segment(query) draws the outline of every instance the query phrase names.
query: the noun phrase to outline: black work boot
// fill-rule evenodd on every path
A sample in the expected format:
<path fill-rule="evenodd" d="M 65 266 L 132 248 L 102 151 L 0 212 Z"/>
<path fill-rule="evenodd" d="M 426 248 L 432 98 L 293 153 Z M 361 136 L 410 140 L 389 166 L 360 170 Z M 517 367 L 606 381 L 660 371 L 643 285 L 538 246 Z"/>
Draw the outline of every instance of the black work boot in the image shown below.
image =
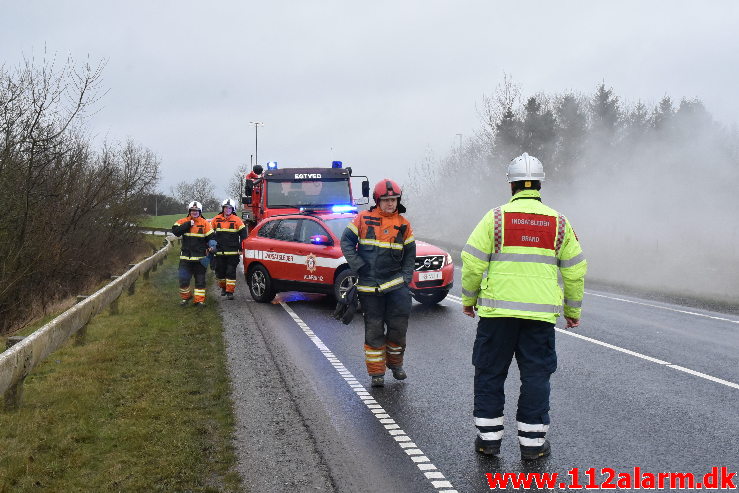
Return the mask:
<path fill-rule="evenodd" d="M 479 453 L 486 455 L 497 456 L 500 454 L 501 440 L 484 440 L 478 435 L 475 440 L 475 450 Z"/>
<path fill-rule="evenodd" d="M 226 296 L 227 294 L 226 288 L 221 288 L 221 296 Z"/>
<path fill-rule="evenodd" d="M 374 387 L 383 387 L 384 385 L 384 375 L 376 375 L 371 377 L 371 386 Z"/>
<path fill-rule="evenodd" d="M 393 377 L 397 380 L 403 380 L 407 378 L 407 375 L 405 371 L 402 367 L 398 367 L 394 368 L 390 368 L 392 372 Z"/>
<path fill-rule="evenodd" d="M 186 299 L 181 299 L 179 305 L 181 307 L 186 307 L 189 303 L 190 300 Z"/>
<path fill-rule="evenodd" d="M 551 448 L 548 440 L 545 440 L 543 444 L 539 446 L 526 446 L 520 445 L 521 455 L 523 460 L 533 460 L 550 455 Z"/>
<path fill-rule="evenodd" d="M 234 300 L 234 294 L 229 292 L 228 294 L 227 292 L 226 298 L 227 296 L 227 300 Z"/>

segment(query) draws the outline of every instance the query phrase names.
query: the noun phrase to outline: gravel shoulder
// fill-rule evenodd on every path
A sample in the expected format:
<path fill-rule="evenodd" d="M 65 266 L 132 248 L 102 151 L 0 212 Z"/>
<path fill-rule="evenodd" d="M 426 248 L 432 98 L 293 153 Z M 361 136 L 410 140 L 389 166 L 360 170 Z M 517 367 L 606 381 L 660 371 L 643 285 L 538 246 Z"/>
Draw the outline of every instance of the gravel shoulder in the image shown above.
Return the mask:
<path fill-rule="evenodd" d="M 218 295 L 215 287 L 208 292 L 211 300 L 217 299 L 223 322 L 236 425 L 234 443 L 238 460 L 238 470 L 248 491 L 260 492 L 309 491 L 340 492 L 359 491 L 366 482 L 357 477 L 359 469 L 330 422 L 328 411 L 315 394 L 312 386 L 301 369 L 292 363 L 288 348 L 282 345 L 279 338 L 270 336 L 270 331 L 277 329 L 260 317 L 257 304 L 251 300 L 244 282 L 239 280 L 235 301 L 228 301 Z"/>

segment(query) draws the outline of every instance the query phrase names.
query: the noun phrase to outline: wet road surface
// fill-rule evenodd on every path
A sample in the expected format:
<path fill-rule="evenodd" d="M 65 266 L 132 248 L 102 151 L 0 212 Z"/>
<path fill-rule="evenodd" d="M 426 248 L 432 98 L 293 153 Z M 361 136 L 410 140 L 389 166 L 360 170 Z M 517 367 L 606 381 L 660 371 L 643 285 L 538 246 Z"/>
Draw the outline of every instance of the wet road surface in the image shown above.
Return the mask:
<path fill-rule="evenodd" d="M 500 459 L 479 456 L 473 449 L 474 438 L 471 352 L 477 322 L 461 314 L 459 278 L 450 296 L 436 307 L 413 304 L 405 363 L 408 379 L 399 383 L 387 372 L 385 388 L 370 388 L 363 360 L 363 323 L 359 315 L 348 327 L 330 317 L 333 306 L 323 295 L 281 292 L 273 304 L 254 303 L 240 278 L 235 302 L 221 302 L 233 330 L 244 331 L 244 325 L 257 325 L 264 340 L 299 378 L 296 405 L 305 417 L 302 425 L 315 444 L 315 454 L 329 478 L 313 483 L 338 491 L 426 492 L 431 491 L 489 491 L 485 473 L 508 472 L 536 472 L 559 473 L 561 482 L 569 482 L 568 471 L 578 466 L 582 484 L 585 469 L 609 467 L 618 472 L 631 472 L 636 465 L 644 472 L 692 472 L 702 477 L 713 466 L 728 466 L 731 471 L 739 470 L 739 317 L 586 288 L 581 328 L 557 332 L 558 370 L 552 377 L 550 441 L 553 455 L 533 462 L 521 462 L 516 438 L 515 411 L 519 383 L 516 365 L 512 364 L 506 387 L 505 435 Z M 248 349 L 249 342 L 231 343 L 234 359 Z M 606 479 L 596 474 L 597 483 Z"/>

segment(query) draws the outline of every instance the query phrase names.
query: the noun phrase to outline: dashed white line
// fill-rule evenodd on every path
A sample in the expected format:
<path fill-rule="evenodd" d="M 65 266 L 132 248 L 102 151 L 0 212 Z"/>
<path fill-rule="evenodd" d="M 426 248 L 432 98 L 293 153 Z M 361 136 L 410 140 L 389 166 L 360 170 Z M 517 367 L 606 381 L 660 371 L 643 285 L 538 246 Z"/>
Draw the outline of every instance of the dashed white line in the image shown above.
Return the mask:
<path fill-rule="evenodd" d="M 312 330 L 308 326 L 286 303 L 281 301 L 280 304 L 296 323 L 323 354 L 327 361 L 331 364 L 363 402 L 379 422 L 424 475 L 439 493 L 458 493 L 452 485 L 416 444 L 412 442 L 410 438 L 372 396 L 357 380 Z"/>
<path fill-rule="evenodd" d="M 736 324 L 739 324 L 739 320 L 730 319 L 684 310 L 677 309 L 653 304 L 641 302 L 610 296 L 598 294 L 587 291 L 584 292 L 588 295 L 605 298 L 619 301 L 629 303 L 661 309 L 680 313 L 703 317 L 718 320 L 725 321 Z"/>
<path fill-rule="evenodd" d="M 555 327 L 555 331 L 599 345 L 667 367 L 680 371 L 739 390 L 739 384 L 690 369 L 662 360 L 633 351 L 570 331 Z M 461 304 L 461 298 L 455 296 L 447 295 L 447 298 L 456 303 Z M 676 312 L 681 310 L 672 310 Z M 683 312 L 692 314 L 692 312 Z M 720 319 L 725 320 L 732 321 L 727 319 Z M 709 317 L 712 318 L 719 318 L 717 317 Z"/>

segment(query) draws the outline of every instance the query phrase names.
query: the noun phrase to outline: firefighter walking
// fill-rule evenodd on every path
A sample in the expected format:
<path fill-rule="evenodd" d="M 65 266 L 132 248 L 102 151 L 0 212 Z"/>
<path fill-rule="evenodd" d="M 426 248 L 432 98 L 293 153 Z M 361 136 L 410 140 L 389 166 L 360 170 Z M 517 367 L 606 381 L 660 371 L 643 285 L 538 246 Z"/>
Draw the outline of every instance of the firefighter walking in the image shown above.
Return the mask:
<path fill-rule="evenodd" d="M 409 286 L 414 272 L 416 247 L 410 223 L 399 213 L 405 212 L 405 207 L 401 204 L 402 190 L 393 180 L 383 179 L 375 186 L 373 194 L 375 205 L 367 211 L 360 212 L 346 228 L 341 238 L 341 249 L 352 270 L 358 275 L 357 290 L 364 315 L 365 329 L 365 342 L 364 347 L 366 366 L 373 387 L 383 386 L 386 367 L 390 369 L 395 379 L 402 380 L 408 376 L 403 368 L 403 359 L 406 346 L 406 335 L 411 307 L 411 297 Z"/>
<path fill-rule="evenodd" d="M 520 373 L 521 385 L 516 417 L 519 443 L 522 459 L 529 460 L 549 455 L 550 445 L 546 437 L 550 422 L 549 412 L 550 376 L 557 368 L 554 325 L 563 308 L 567 328 L 579 326 L 587 264 L 573 229 L 565 216 L 541 203 L 540 188 L 545 176 L 541 161 L 525 153 L 510 162 L 507 175 L 513 197 L 509 202 L 488 212 L 472 232 L 462 253 L 462 298 L 464 314 L 474 318 L 476 309 L 480 315 L 472 358 L 475 367 L 474 388 L 474 420 L 478 431 L 474 448 L 482 454 L 499 455 L 504 428 L 504 385 L 510 363 L 515 355 Z M 558 270 L 564 282 L 564 296 L 558 282 Z"/>
<path fill-rule="evenodd" d="M 206 279 L 207 257 L 208 251 L 216 247 L 211 226 L 202 216 L 202 205 L 196 201 L 192 201 L 188 206 L 188 215 L 174 223 L 172 231 L 175 236 L 182 237 L 180 260 L 178 273 L 180 290 L 180 306 L 187 306 L 191 298 L 194 306 L 203 307 L 206 295 Z M 194 293 L 190 287 L 190 283 L 193 276 L 195 280 Z"/>
<path fill-rule="evenodd" d="M 215 273 L 221 292 L 221 296 L 226 296 L 228 300 L 233 300 L 236 283 L 236 269 L 239 263 L 242 249 L 242 242 L 247 234 L 247 230 L 242 220 L 235 213 L 235 202 L 230 198 L 224 200 L 221 205 L 221 213 L 214 217 L 211 222 L 217 244 Z"/>

